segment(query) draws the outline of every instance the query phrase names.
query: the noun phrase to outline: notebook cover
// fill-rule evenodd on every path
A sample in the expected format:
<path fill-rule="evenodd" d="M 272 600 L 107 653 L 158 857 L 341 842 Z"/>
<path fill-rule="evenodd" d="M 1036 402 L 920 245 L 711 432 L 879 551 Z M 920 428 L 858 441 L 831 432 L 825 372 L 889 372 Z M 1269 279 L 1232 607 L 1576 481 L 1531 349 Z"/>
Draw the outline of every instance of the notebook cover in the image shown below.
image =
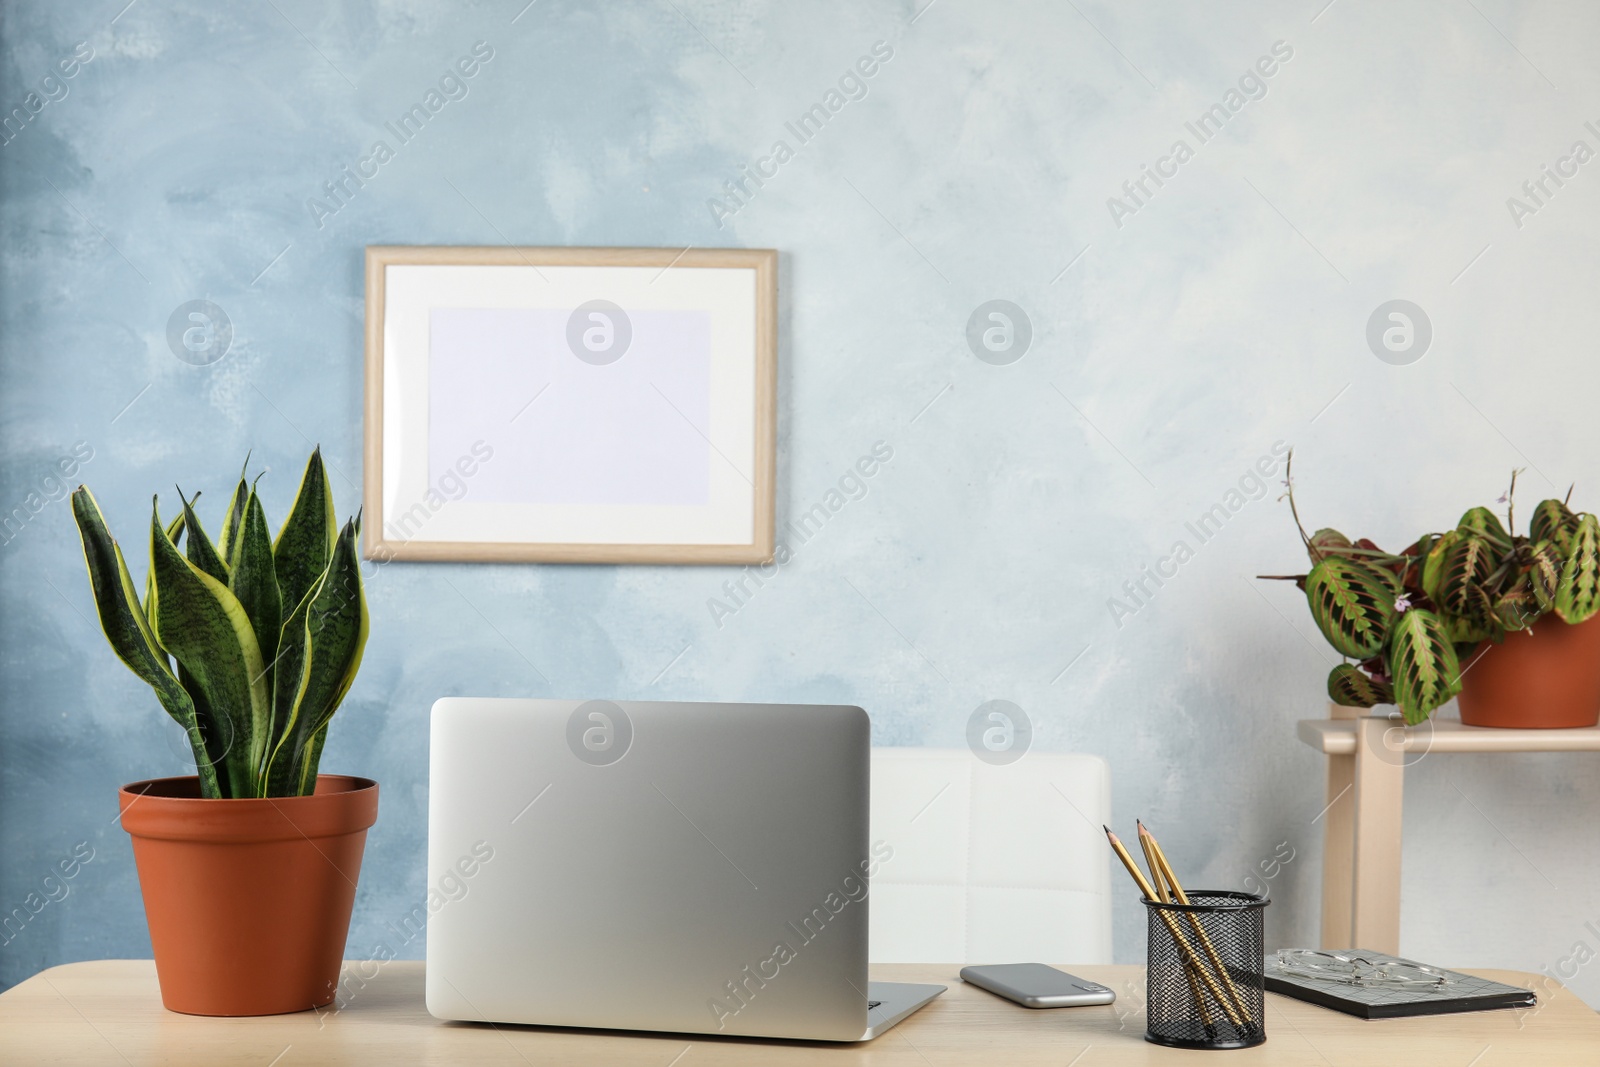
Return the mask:
<path fill-rule="evenodd" d="M 1275 957 L 1268 957 L 1265 963 L 1265 985 L 1267 990 L 1367 1019 L 1395 1018 L 1534 1006 L 1536 995 L 1529 990 L 1440 968 L 1451 979 L 1450 984 L 1437 990 L 1378 986 L 1359 986 L 1283 973 Z M 1362 956 L 1375 962 L 1402 959 L 1381 953 L 1355 950 Z"/>

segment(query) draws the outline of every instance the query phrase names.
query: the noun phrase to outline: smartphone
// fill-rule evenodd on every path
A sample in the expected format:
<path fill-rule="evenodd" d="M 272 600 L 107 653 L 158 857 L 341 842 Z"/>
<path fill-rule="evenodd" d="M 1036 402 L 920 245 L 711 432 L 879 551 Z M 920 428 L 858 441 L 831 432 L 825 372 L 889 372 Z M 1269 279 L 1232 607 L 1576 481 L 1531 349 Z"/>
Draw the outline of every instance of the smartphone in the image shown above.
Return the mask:
<path fill-rule="evenodd" d="M 1098 983 L 1071 975 L 1044 964 L 1025 963 L 1019 964 L 964 967 L 959 974 L 963 980 L 1029 1008 L 1048 1008 L 1111 1004 L 1115 999 L 1115 991 Z"/>

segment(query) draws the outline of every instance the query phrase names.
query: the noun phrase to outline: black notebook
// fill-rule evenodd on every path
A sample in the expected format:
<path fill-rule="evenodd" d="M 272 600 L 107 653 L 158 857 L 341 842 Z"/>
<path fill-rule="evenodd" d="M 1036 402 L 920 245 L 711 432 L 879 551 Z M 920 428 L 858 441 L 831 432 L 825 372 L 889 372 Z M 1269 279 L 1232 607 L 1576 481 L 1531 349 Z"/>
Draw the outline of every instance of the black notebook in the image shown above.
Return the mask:
<path fill-rule="evenodd" d="M 1436 968 L 1449 982 L 1436 986 L 1394 986 L 1386 984 L 1357 985 L 1332 979 L 1315 978 L 1299 973 L 1287 973 L 1275 955 L 1265 960 L 1265 989 L 1367 1019 L 1380 1019 L 1535 1006 L 1536 997 L 1533 991 L 1461 973 Z M 1386 962 L 1411 964 L 1415 962 L 1381 953 L 1350 950 L 1344 954 L 1356 955 L 1375 964 Z"/>

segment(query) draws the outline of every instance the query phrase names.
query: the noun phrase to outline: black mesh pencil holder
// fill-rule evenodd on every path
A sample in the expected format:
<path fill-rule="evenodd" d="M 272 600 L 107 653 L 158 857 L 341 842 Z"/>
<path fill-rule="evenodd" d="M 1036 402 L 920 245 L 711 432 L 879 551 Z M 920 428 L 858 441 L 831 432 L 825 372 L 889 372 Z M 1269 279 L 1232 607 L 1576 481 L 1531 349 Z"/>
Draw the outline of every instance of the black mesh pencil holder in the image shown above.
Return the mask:
<path fill-rule="evenodd" d="M 1264 1043 L 1264 911 L 1270 901 L 1264 897 L 1232 891 L 1190 891 L 1188 906 L 1145 900 L 1148 924 L 1147 997 L 1147 1040 L 1161 1045 L 1192 1049 L 1236 1049 Z"/>

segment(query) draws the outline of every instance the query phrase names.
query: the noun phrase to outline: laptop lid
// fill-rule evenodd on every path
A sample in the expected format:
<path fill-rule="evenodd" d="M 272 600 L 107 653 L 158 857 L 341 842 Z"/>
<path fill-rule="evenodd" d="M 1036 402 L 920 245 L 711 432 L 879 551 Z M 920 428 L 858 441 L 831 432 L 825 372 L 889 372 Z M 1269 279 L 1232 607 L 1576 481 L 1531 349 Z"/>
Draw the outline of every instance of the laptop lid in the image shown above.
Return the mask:
<path fill-rule="evenodd" d="M 835 706 L 448 698 L 434 704 L 431 719 L 426 1000 L 431 1013 L 443 1019 L 854 1041 L 867 1027 L 867 878 L 876 865 L 868 847 L 869 720 L 859 707 Z"/>

